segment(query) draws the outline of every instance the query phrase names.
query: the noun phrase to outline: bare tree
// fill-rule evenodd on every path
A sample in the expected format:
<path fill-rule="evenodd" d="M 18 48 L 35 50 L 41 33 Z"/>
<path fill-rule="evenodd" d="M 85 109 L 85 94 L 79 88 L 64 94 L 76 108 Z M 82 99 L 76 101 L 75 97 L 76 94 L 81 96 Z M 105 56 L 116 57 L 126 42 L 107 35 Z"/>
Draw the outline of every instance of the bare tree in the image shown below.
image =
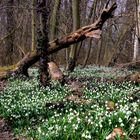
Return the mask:
<path fill-rule="evenodd" d="M 136 60 L 140 59 L 139 55 L 140 53 L 140 0 L 135 0 L 136 2 L 136 12 L 135 16 L 136 22 L 135 32 L 134 47 L 133 61 L 138 61 Z"/>
<path fill-rule="evenodd" d="M 52 40 L 56 38 L 57 31 L 58 19 L 58 15 L 57 17 L 58 14 L 61 2 L 61 0 L 55 0 L 54 5 L 51 16 L 50 23 L 50 40 Z M 51 55 L 51 60 L 54 60 L 56 57 L 56 53 L 55 55 Z"/>
<path fill-rule="evenodd" d="M 55 0 L 55 2 L 52 13 L 50 21 L 50 40 L 51 40 L 55 39 L 56 35 L 57 23 L 58 23 L 57 19 L 58 19 L 57 15 L 60 7 L 61 1 L 62 0 Z"/>
<path fill-rule="evenodd" d="M 13 31 L 15 27 L 14 14 L 14 10 L 13 8 L 14 4 L 14 0 L 7 0 L 7 7 L 11 7 L 12 8 L 7 8 L 6 11 L 7 15 L 6 26 L 7 34 L 9 34 Z M 8 36 L 7 35 L 5 43 L 6 45 L 6 54 L 5 52 L 6 56 L 6 64 L 9 65 L 13 63 L 13 59 L 14 47 L 14 35 L 12 34 Z"/>
<path fill-rule="evenodd" d="M 44 87 L 45 86 L 48 85 L 49 75 L 48 69 L 48 65 L 47 63 L 49 62 L 48 57 L 48 50 L 49 44 L 48 33 L 49 27 L 48 29 L 48 24 L 49 10 L 49 6 L 47 2 L 46 4 L 46 0 L 38 0 L 38 4 L 37 2 L 38 7 L 39 21 L 39 26 L 40 24 L 38 31 L 38 35 L 37 42 L 38 40 L 37 52 L 39 56 L 40 54 L 40 81 Z"/>
<path fill-rule="evenodd" d="M 92 23 L 95 19 L 96 12 L 97 0 L 96 0 L 94 1 L 93 2 L 88 18 L 88 23 L 92 17 Z M 90 53 L 93 39 L 90 39 L 88 43 L 88 47 L 87 50 L 83 63 L 83 67 L 85 67 L 87 63 Z M 93 18 L 92 16 L 93 13 Z"/>
<path fill-rule="evenodd" d="M 32 4 L 31 15 L 31 24 L 32 30 L 31 28 L 32 32 L 32 38 L 31 51 L 35 51 L 35 2 L 36 4 L 35 0 L 32 0 Z"/>
<path fill-rule="evenodd" d="M 80 21 L 79 6 L 79 2 L 81 1 L 77 0 L 72 0 L 72 8 L 73 22 L 73 31 L 76 31 L 80 26 Z M 78 44 L 76 44 L 72 46 L 70 51 L 68 63 L 67 70 L 72 72 L 74 70 L 76 63 L 76 56 L 77 48 Z"/>

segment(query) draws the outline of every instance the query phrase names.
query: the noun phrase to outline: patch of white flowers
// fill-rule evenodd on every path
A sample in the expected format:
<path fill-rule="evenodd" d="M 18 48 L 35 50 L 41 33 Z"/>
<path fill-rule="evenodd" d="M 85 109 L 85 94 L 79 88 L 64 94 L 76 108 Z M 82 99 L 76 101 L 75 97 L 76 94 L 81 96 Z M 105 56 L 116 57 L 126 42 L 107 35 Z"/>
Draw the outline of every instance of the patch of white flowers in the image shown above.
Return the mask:
<path fill-rule="evenodd" d="M 44 139 L 103 139 L 110 133 L 114 127 L 120 127 L 128 131 L 127 134 L 138 134 L 139 132 L 138 124 L 140 123 L 140 103 L 139 99 L 133 97 L 132 94 L 134 91 L 140 88 L 135 86 L 130 83 L 124 83 L 119 85 L 106 83 L 95 83 L 93 80 L 86 83 L 90 85 L 90 89 L 86 88 L 84 92 L 84 98 L 86 98 L 90 101 L 95 101 L 88 104 L 74 105 L 73 102 L 67 103 L 65 107 L 57 110 L 58 109 L 46 108 L 46 102 L 53 102 L 62 101 L 68 95 L 70 90 L 68 86 L 61 87 L 57 82 L 51 90 L 49 87 L 45 88 L 40 88 L 38 83 L 37 74 L 34 79 L 22 81 L 23 80 L 15 80 L 10 83 L 4 91 L 0 95 L 0 114 L 9 119 L 14 123 L 17 128 L 15 128 L 16 130 L 34 138 L 39 140 Z M 83 70 L 79 69 L 71 75 L 84 76 L 88 76 L 86 77 L 94 76 L 99 74 L 100 68 L 91 69 L 91 66 L 89 70 L 89 68 Z M 111 101 L 115 104 L 112 111 L 109 106 L 107 106 L 108 101 Z M 107 71 L 109 76 L 112 69 L 108 68 L 109 69 L 103 68 Z M 100 76 L 104 76 L 105 72 L 103 70 Z M 118 70 L 111 76 L 112 77 L 118 73 Z M 33 71 L 30 73 L 37 73 Z"/>

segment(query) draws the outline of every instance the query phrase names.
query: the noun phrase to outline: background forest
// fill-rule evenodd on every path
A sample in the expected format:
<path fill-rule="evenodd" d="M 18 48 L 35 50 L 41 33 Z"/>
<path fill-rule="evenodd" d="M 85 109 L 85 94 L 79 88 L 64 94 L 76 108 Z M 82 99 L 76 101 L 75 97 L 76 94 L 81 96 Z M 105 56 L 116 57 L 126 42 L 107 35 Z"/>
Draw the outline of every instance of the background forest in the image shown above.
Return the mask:
<path fill-rule="evenodd" d="M 140 138 L 140 61 L 140 0 L 1 0 L 0 3 L 0 86 L 0 140 L 90 140 L 139 140 Z"/>
<path fill-rule="evenodd" d="M 133 61 L 138 60 L 139 48 L 139 25 L 140 21 L 139 16 L 139 0 L 116 0 L 118 8 L 115 12 L 114 18 L 108 20 L 105 24 L 102 31 L 103 31 L 101 39 L 87 39 L 77 45 L 79 46 L 66 49 L 64 49 L 56 54 L 51 56 L 58 64 L 64 64 L 66 65 L 70 57 L 74 58 L 78 62 L 75 64 L 84 66 L 87 64 L 92 64 L 108 66 L 117 63 L 124 63 Z M 38 26 L 37 6 L 35 0 L 23 0 L 25 1 L 17 0 L 2 0 L 0 3 L 0 42 L 0 66 L 6 66 L 15 64 L 23 58 L 27 52 L 33 51 L 37 46 L 37 39 L 36 35 Z M 103 7 L 107 0 L 79 0 L 72 2 L 72 0 L 47 0 L 49 13 L 49 21 L 48 26 L 49 32 L 48 36 L 50 41 L 60 37 L 68 34 L 83 26 L 88 25 L 92 23 L 96 20 L 100 13 Z M 111 2 L 116 1 L 112 0 Z"/>

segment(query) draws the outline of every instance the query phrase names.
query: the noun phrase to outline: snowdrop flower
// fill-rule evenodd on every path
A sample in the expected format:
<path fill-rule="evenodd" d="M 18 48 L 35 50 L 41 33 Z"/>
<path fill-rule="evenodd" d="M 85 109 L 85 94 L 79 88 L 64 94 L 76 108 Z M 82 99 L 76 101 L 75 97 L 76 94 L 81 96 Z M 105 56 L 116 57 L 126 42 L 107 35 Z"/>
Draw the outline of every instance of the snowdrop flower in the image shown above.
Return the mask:
<path fill-rule="evenodd" d="M 82 135 L 82 137 L 87 139 L 91 139 L 91 133 L 90 135 L 89 131 L 85 131 Z"/>
<path fill-rule="evenodd" d="M 109 125 L 113 124 L 111 123 L 113 122 L 109 121 Z"/>
<path fill-rule="evenodd" d="M 103 126 L 102 124 L 99 125 L 101 129 Z"/>
<path fill-rule="evenodd" d="M 77 121 L 79 124 L 81 120 L 78 116 Z"/>
<path fill-rule="evenodd" d="M 131 130 L 134 130 L 135 126 L 135 124 L 132 124 L 131 126 Z"/>
<path fill-rule="evenodd" d="M 122 127 L 125 125 L 122 123 L 119 125 Z"/>
<path fill-rule="evenodd" d="M 72 125 L 73 129 L 77 130 L 78 129 L 78 125 L 76 124 L 74 124 Z"/>
<path fill-rule="evenodd" d="M 88 119 L 88 123 L 91 123 L 93 121 L 90 119 Z"/>
<path fill-rule="evenodd" d="M 119 118 L 119 122 L 122 123 L 123 122 L 121 118 Z"/>
<path fill-rule="evenodd" d="M 41 133 L 42 133 L 41 129 L 42 128 L 38 127 L 38 132 Z"/>

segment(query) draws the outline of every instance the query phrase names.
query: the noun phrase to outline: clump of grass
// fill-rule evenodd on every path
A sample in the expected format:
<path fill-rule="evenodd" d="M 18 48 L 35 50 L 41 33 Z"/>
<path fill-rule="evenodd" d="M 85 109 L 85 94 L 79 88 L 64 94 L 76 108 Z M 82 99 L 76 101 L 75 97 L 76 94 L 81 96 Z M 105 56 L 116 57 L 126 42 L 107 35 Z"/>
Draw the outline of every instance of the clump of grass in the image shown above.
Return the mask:
<path fill-rule="evenodd" d="M 57 83 L 54 83 L 51 89 L 49 87 L 45 88 L 39 86 L 37 72 L 34 72 L 36 78 L 29 80 L 15 80 L 11 79 L 8 85 L 0 95 L 0 114 L 4 117 L 12 122 L 12 126 L 14 130 L 15 134 L 21 135 L 34 138 L 39 140 L 48 139 L 46 140 L 65 139 L 70 139 L 74 140 L 79 139 L 95 139 L 104 140 L 109 133 L 116 127 L 121 127 L 126 134 L 126 139 L 129 137 L 134 137 L 139 138 L 140 130 L 139 126 L 140 120 L 140 102 L 138 97 L 133 95 L 132 93 L 140 88 L 140 86 L 136 86 L 130 82 L 126 82 L 121 84 L 97 83 L 94 82 L 94 80 L 86 83 L 90 84 L 90 88 L 85 88 L 84 93 L 84 98 L 90 101 L 94 101 L 87 104 L 80 104 L 76 105 L 72 102 L 66 102 L 64 108 L 58 109 L 46 108 L 46 102 L 54 102 L 63 101 L 66 96 L 70 94 L 70 89 L 66 86 L 62 86 Z M 112 102 L 114 106 L 112 110 L 108 105 L 108 102 Z M 88 70 L 83 69 L 84 75 L 90 76 L 90 74 L 88 75 Z M 80 76 L 83 74 L 79 74 Z"/>

